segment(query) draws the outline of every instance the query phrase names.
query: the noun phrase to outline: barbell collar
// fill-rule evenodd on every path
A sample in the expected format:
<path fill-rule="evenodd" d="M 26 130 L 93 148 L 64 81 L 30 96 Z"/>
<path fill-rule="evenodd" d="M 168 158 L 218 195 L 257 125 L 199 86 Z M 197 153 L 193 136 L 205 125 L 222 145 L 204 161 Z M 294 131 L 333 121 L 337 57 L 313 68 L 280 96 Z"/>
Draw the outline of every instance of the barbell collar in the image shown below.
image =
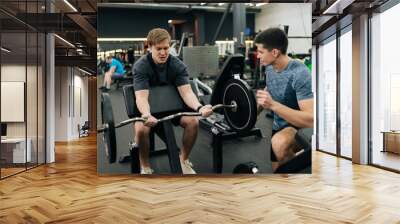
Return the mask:
<path fill-rule="evenodd" d="M 214 111 L 220 108 L 233 108 L 231 109 L 236 110 L 237 106 L 236 102 L 233 101 L 230 105 L 219 104 L 212 106 L 212 110 Z"/>
<path fill-rule="evenodd" d="M 108 128 L 108 124 L 103 124 L 102 127 L 98 128 L 97 131 L 98 133 L 102 133 L 103 132 Z"/>

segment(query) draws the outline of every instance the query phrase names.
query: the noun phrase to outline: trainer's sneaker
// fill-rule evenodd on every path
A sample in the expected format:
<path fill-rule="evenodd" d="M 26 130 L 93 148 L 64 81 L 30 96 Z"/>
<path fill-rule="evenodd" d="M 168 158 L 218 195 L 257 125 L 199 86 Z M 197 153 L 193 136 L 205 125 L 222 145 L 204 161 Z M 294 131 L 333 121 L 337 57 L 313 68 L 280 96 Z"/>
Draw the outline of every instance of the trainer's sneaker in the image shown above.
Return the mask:
<path fill-rule="evenodd" d="M 196 174 L 196 172 L 192 169 L 193 165 L 189 160 L 184 160 L 186 161 L 181 161 L 182 173 L 185 174 Z"/>
<path fill-rule="evenodd" d="M 147 174 L 145 175 L 149 174 L 153 174 L 154 170 L 148 167 L 143 167 L 145 168 L 141 168 L 140 174 Z"/>

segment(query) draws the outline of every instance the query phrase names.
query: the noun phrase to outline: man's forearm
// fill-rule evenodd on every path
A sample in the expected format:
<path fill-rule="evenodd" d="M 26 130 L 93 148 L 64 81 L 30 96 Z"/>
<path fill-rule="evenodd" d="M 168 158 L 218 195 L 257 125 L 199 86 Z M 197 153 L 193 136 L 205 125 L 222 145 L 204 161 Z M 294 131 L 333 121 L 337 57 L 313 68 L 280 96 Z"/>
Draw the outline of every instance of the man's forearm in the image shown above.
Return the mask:
<path fill-rule="evenodd" d="M 271 107 L 270 109 L 275 113 L 285 120 L 289 123 L 299 128 L 313 127 L 313 123 L 314 121 L 313 116 L 313 112 L 307 111 L 302 111 L 293 109 L 277 102 L 275 102 Z"/>
<path fill-rule="evenodd" d="M 142 115 L 148 115 L 152 114 L 150 112 L 150 107 L 148 101 L 149 100 L 142 99 L 138 99 L 136 103 L 137 103 L 137 107 L 139 111 L 140 111 Z"/>
<path fill-rule="evenodd" d="M 192 92 L 191 94 L 187 94 L 184 98 L 183 96 L 183 101 L 184 101 L 186 105 L 194 110 L 196 110 L 201 104 L 198 100 L 194 93 Z"/>
<path fill-rule="evenodd" d="M 116 69 L 116 67 L 115 66 L 114 66 L 110 68 L 109 71 L 112 75 L 115 71 Z"/>

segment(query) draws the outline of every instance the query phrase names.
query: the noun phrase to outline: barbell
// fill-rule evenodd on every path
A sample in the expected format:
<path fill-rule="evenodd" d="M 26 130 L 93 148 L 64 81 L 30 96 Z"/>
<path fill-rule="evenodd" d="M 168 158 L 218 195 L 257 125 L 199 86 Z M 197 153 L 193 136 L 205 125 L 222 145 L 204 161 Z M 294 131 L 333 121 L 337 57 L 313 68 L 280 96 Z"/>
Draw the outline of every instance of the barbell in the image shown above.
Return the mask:
<path fill-rule="evenodd" d="M 116 125 L 112 126 L 113 125 L 109 126 L 107 123 L 102 125 L 104 126 L 103 127 L 97 129 L 99 133 L 107 131 L 107 129 L 111 129 L 112 127 L 117 128 L 119 128 L 128 124 L 139 121 L 143 122 L 147 122 L 147 118 L 140 117 L 136 117 L 134 118 L 128 119 L 121 122 Z M 169 120 L 171 120 L 178 117 L 187 116 L 199 116 L 203 115 L 199 112 L 180 112 L 158 119 L 157 118 L 157 123 L 163 122 Z M 235 101 L 232 101 L 231 105 L 226 105 L 220 104 L 213 106 L 212 107 L 212 111 L 214 111 L 220 108 L 229 108 L 233 111 L 237 110 L 237 105 Z"/>
<path fill-rule="evenodd" d="M 223 109 L 223 113 L 226 121 L 233 131 L 238 132 L 245 132 L 251 130 L 255 125 L 257 118 L 257 106 L 254 94 L 249 86 L 243 81 L 239 79 L 232 79 L 227 81 L 226 85 L 224 86 L 222 100 L 219 104 L 212 106 L 212 110 L 217 113 L 219 109 Z M 145 122 L 147 119 L 140 117 L 135 117 L 122 121 L 115 125 L 112 109 L 111 99 L 108 93 L 105 92 L 101 94 L 101 104 L 102 126 L 98 128 L 98 133 L 102 133 L 102 134 L 106 155 L 110 163 L 114 163 L 116 160 L 116 129 L 138 121 Z M 157 122 L 164 122 L 178 117 L 187 116 L 201 116 L 201 113 L 197 112 L 180 112 L 162 118 L 158 118 Z"/>

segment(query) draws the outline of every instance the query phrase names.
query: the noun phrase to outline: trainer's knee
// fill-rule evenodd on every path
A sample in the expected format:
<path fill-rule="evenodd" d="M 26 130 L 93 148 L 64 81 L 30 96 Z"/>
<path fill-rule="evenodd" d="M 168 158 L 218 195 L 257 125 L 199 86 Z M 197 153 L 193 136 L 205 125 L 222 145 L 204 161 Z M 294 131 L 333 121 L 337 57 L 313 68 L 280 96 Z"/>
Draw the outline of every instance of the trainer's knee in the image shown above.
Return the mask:
<path fill-rule="evenodd" d="M 289 149 L 290 143 L 290 139 L 286 138 L 288 137 L 278 135 L 274 135 L 271 140 L 272 145 L 272 149 L 274 152 L 278 161 L 284 160 L 287 155 Z"/>

